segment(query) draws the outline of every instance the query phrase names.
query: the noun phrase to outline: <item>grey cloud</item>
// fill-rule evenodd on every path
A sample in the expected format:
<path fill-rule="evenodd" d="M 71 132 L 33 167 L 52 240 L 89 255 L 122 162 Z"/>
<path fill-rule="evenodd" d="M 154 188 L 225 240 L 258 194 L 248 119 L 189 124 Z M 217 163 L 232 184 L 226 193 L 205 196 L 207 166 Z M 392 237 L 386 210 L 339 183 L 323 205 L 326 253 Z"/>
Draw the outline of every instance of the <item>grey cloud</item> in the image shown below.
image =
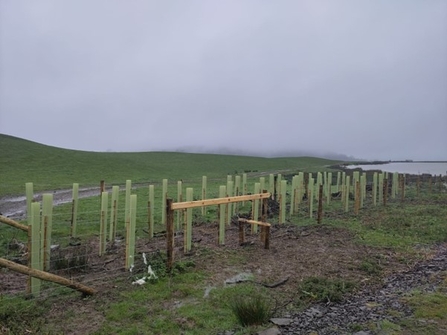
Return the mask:
<path fill-rule="evenodd" d="M 0 132 L 26 138 L 51 145 L 86 150 L 142 151 L 194 147 L 218 148 L 227 147 L 271 156 L 280 151 L 307 150 L 318 152 L 336 152 L 368 159 L 447 159 L 447 2 L 427 1 L 180 1 L 169 2 L 153 1 L 76 1 L 2 2 L 0 9 Z M 267 135 L 269 140 L 261 144 L 256 135 Z"/>

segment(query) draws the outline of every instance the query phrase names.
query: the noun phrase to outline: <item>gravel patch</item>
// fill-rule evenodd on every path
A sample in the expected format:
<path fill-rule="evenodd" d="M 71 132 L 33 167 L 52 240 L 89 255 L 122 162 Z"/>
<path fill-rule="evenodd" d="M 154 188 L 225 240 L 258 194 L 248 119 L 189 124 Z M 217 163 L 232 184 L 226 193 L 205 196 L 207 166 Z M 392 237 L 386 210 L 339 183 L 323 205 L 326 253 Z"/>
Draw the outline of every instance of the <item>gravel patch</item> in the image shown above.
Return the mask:
<path fill-rule="evenodd" d="M 432 259 L 418 263 L 413 269 L 390 276 L 384 280 L 383 286 L 377 289 L 365 288 L 353 295 L 348 297 L 342 303 L 316 304 L 299 313 L 285 316 L 291 321 L 287 326 L 282 323 L 276 324 L 282 335 L 289 334 L 308 334 L 314 332 L 319 335 L 334 334 L 374 334 L 367 329 L 358 330 L 358 327 L 369 322 L 376 322 L 384 320 L 395 322 L 404 317 L 412 316 L 412 311 L 410 307 L 402 302 L 402 297 L 406 294 L 415 289 L 425 292 L 434 292 L 443 279 L 442 272 L 447 271 L 447 245 L 442 245 Z M 352 332 L 354 324 L 358 332 Z"/>

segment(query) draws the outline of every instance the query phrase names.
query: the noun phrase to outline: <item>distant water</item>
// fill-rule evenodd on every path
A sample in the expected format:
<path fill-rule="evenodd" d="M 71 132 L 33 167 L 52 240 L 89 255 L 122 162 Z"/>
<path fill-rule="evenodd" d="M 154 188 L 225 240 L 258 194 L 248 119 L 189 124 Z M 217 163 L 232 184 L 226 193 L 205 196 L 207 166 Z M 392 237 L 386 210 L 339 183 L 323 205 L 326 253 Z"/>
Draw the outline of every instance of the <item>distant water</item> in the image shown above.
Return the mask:
<path fill-rule="evenodd" d="M 447 162 L 390 162 L 392 163 L 378 164 L 352 165 L 345 166 L 349 169 L 360 168 L 365 171 L 370 170 L 380 170 L 384 172 L 394 172 L 419 175 L 418 174 L 445 175 L 447 175 Z"/>

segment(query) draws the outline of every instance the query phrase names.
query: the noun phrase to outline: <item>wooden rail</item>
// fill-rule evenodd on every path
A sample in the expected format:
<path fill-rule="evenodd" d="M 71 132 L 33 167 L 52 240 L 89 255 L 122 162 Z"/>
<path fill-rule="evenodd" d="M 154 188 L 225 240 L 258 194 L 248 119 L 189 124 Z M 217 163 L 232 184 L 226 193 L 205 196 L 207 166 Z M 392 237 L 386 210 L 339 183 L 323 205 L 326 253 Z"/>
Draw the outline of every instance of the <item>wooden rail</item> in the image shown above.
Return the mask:
<path fill-rule="evenodd" d="M 6 217 L 0 215 L 0 222 L 4 223 L 11 226 L 22 230 L 28 232 L 29 230 L 29 226 L 25 225 L 24 225 Z"/>
<path fill-rule="evenodd" d="M 91 288 L 77 282 L 43 271 L 35 269 L 30 268 L 26 266 L 1 258 L 0 259 L 0 266 L 8 268 L 14 271 L 34 277 L 44 280 L 54 282 L 61 285 L 77 290 L 85 294 L 92 295 L 97 292 L 95 289 Z"/>
<path fill-rule="evenodd" d="M 254 225 L 255 224 L 261 226 L 261 241 L 264 242 L 264 247 L 265 249 L 269 249 L 270 234 L 270 229 L 271 225 L 269 223 L 258 221 L 240 218 L 238 219 L 239 223 L 239 243 L 242 244 L 245 242 L 245 233 L 244 229 L 243 224 L 250 224 Z"/>
<path fill-rule="evenodd" d="M 172 203 L 171 208 L 173 210 L 185 209 L 190 208 L 207 206 L 238 202 L 263 199 L 270 197 L 270 193 L 258 193 L 260 194 L 247 195 L 228 197 L 219 198 L 194 201 Z"/>
<path fill-rule="evenodd" d="M 166 215 L 166 232 L 167 254 L 167 267 L 168 271 L 172 270 L 174 255 L 174 210 L 186 209 L 191 208 L 215 205 L 254 200 L 263 200 L 263 220 L 265 219 L 267 208 L 266 200 L 270 197 L 270 193 L 266 192 L 257 194 L 247 195 L 228 197 L 224 197 L 213 199 L 183 202 L 174 203 L 172 199 L 167 199 L 165 217 Z"/>

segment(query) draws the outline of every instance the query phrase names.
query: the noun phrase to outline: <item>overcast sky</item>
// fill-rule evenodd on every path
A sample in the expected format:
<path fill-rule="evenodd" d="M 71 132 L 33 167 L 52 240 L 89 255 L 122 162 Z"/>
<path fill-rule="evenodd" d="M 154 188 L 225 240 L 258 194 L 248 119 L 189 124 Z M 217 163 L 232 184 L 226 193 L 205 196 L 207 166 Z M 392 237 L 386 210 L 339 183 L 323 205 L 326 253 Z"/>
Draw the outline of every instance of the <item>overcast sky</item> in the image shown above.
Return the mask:
<path fill-rule="evenodd" d="M 226 148 L 252 151 L 269 155 L 287 150 L 341 153 L 363 159 L 447 159 L 447 0 L 433 0 L 269 1 L 265 0 L 98 1 L 45 1 L 0 0 L 0 133 L 7 134 L 58 147 L 92 151 L 143 151 L 203 148 Z"/>

